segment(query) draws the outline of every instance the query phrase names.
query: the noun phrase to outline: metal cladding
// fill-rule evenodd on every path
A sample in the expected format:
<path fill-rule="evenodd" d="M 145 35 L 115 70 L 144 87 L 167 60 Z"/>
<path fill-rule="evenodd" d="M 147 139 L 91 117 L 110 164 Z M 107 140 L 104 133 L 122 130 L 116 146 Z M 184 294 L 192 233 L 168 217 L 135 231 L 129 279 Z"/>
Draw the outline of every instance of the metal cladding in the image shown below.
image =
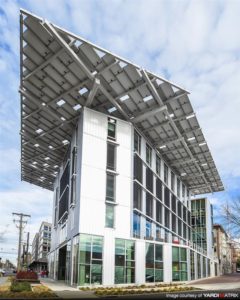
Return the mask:
<path fill-rule="evenodd" d="M 21 83 L 19 90 L 21 97 L 21 179 L 53 191 L 53 183 L 68 147 L 76 123 L 82 107 L 86 106 L 94 110 L 131 122 L 138 131 L 143 134 L 153 147 L 161 154 L 163 158 L 194 194 L 199 194 L 222 191 L 224 188 L 209 149 L 189 100 L 189 92 L 178 86 L 111 53 L 24 10 L 20 11 L 20 27 Z"/>

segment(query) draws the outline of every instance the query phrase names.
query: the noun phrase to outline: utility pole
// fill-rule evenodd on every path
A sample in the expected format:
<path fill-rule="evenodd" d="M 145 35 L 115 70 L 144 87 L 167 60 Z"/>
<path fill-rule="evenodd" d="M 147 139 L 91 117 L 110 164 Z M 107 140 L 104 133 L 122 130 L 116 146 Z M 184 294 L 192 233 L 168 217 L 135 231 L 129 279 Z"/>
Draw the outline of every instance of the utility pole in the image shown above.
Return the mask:
<path fill-rule="evenodd" d="M 28 269 L 29 259 L 29 231 L 27 234 L 27 240 L 26 255 L 26 263 Z"/>
<path fill-rule="evenodd" d="M 21 270 L 21 252 L 22 236 L 24 225 L 25 224 L 27 224 L 27 220 L 24 218 L 28 218 L 32 217 L 30 215 L 26 215 L 21 213 L 12 213 L 13 216 L 17 216 L 18 218 L 19 219 L 14 219 L 13 222 L 16 223 L 16 227 L 19 228 L 19 234 L 18 251 L 18 256 L 17 269 L 18 271 Z"/>

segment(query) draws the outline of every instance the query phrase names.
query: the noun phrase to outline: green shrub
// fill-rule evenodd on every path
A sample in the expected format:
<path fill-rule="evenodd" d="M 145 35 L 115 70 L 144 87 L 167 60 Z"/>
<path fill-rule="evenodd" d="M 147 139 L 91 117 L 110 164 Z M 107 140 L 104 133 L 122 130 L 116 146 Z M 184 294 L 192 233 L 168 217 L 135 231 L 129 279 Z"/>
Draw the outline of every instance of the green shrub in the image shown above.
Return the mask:
<path fill-rule="evenodd" d="M 15 292 L 30 291 L 31 291 L 31 286 L 29 282 L 20 282 L 12 281 L 10 288 L 10 291 Z"/>

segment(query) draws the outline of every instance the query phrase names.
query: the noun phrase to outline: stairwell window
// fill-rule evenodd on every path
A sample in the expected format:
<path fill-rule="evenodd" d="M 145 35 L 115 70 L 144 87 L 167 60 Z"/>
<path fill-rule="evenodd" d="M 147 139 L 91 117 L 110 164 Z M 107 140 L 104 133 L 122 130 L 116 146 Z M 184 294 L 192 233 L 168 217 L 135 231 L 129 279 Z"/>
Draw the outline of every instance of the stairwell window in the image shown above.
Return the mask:
<path fill-rule="evenodd" d="M 116 169 L 116 146 L 111 143 L 107 143 L 107 169 L 115 171 Z"/>
<path fill-rule="evenodd" d="M 134 133 L 134 151 L 138 153 L 140 156 L 141 154 L 141 137 L 135 130 Z"/>
<path fill-rule="evenodd" d="M 146 146 L 146 160 L 147 164 L 151 167 L 152 161 L 152 149 L 147 143 Z"/>
<path fill-rule="evenodd" d="M 116 140 L 116 120 L 111 118 L 108 118 L 108 138 L 112 140 Z"/>

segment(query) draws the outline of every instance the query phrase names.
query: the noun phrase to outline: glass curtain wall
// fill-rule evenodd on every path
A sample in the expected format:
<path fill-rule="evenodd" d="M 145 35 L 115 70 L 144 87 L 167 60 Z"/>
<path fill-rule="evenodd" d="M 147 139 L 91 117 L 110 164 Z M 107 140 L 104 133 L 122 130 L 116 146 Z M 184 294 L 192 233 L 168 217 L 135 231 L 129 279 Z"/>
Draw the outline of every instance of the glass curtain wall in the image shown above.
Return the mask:
<path fill-rule="evenodd" d="M 78 270 L 79 252 L 79 236 L 77 236 L 73 238 L 72 258 L 72 283 L 75 285 L 79 284 L 78 283 Z"/>

